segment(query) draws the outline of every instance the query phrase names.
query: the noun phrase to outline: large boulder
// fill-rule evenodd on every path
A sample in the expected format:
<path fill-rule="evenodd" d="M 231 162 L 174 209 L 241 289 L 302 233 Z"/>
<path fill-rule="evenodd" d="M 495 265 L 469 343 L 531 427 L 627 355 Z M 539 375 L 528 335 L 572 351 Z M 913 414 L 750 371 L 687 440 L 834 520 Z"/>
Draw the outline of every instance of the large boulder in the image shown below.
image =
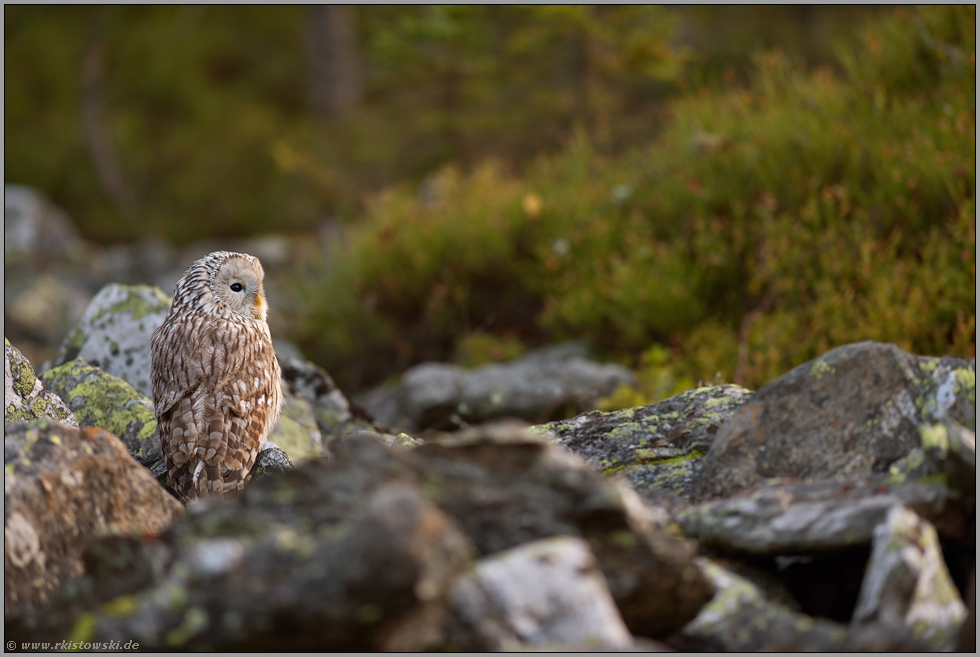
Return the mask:
<path fill-rule="evenodd" d="M 182 512 L 182 506 L 162 488 L 145 468 L 134 461 L 121 441 L 104 430 L 92 428 L 82 430 L 54 422 L 5 424 L 4 559 L 4 588 L 5 616 L 22 612 L 49 599 L 63 582 L 82 573 L 81 551 L 92 541 L 110 535 L 158 535 Z"/>
<path fill-rule="evenodd" d="M 600 479 L 579 459 L 511 427 L 499 427 L 443 444 L 427 444 L 412 450 L 389 449 L 383 441 L 364 435 L 340 440 L 334 460 L 311 460 L 288 473 L 256 480 L 232 503 L 205 499 L 160 539 L 151 543 L 120 541 L 93 546 L 86 555 L 87 574 L 64 588 L 50 605 L 6 624 L 8 638 L 46 641 L 73 626 L 86 642 L 129 636 L 144 649 L 216 649 L 420 650 L 465 646 L 490 646 L 508 632 L 520 645 L 551 645 L 569 640 L 584 648 L 588 636 L 598 636 L 600 646 L 625 646 L 628 637 L 616 622 L 617 612 L 636 631 L 668 633 L 692 619 L 713 591 L 694 562 L 693 548 L 647 522 L 639 499 L 624 496 L 614 484 Z M 474 558 L 494 556 L 507 566 L 502 573 L 484 561 L 489 579 L 479 576 L 477 596 L 452 602 L 457 583 L 469 571 Z M 538 614 L 542 591 L 573 586 L 588 594 L 551 604 L 552 615 L 537 615 L 538 631 L 527 627 L 528 614 Z M 498 634 L 484 632 L 477 606 L 510 618 Z M 533 548 L 524 544 L 555 537 L 575 537 L 572 551 Z M 514 577 L 525 580 L 533 571 L 544 589 L 518 592 Z M 589 627 L 567 625 L 581 612 L 589 616 Z M 578 584 L 555 575 L 577 567 Z M 554 567 L 532 561 L 546 552 L 556 559 Z M 599 571 L 610 591 L 603 593 Z M 609 592 L 619 612 L 610 609 Z"/>
<path fill-rule="evenodd" d="M 29 421 L 45 418 L 64 423 L 69 426 L 78 427 L 78 422 L 70 409 L 57 394 L 45 389 L 41 379 L 39 379 L 29 361 L 5 338 L 4 346 L 5 364 L 4 423 Z"/>
<path fill-rule="evenodd" d="M 915 477 L 940 473 L 946 466 L 923 459 L 923 455 L 934 448 L 928 440 L 937 434 L 931 427 L 964 426 L 972 436 L 976 431 L 975 361 L 951 357 L 937 358 L 910 355 L 894 345 L 869 342 L 844 345 L 794 369 L 754 393 L 721 428 L 702 465 L 695 486 L 695 497 L 703 500 L 721 497 L 762 484 L 770 477 L 812 478 L 889 472 L 892 466 Z"/>
<path fill-rule="evenodd" d="M 162 324 L 169 311 L 171 300 L 157 288 L 143 285 L 132 286 L 111 284 L 101 289 L 86 310 L 79 325 L 66 337 L 58 356 L 51 366 L 55 367 L 79 358 L 111 375 L 121 378 L 146 397 L 153 398 L 150 377 L 150 341 L 153 331 Z"/>
<path fill-rule="evenodd" d="M 246 490 L 244 504 L 221 504 L 201 508 L 181 522 L 156 547 L 116 543 L 88 553 L 92 573 L 68 588 L 42 613 L 23 617 L 7 626 L 7 637 L 51 638 L 73 625 L 80 640 L 100 643 L 124 635 L 146 650 L 362 650 L 421 651 L 439 642 L 450 588 L 472 559 L 472 545 L 449 518 L 411 488 L 392 482 L 365 496 L 323 505 L 321 496 L 333 487 L 301 470 L 285 476 L 261 480 Z M 138 557 L 122 578 L 116 565 L 135 553 Z"/>
<path fill-rule="evenodd" d="M 85 249 L 79 233 L 64 211 L 31 187 L 17 184 L 4 184 L 4 248 L 5 264 L 31 268 L 44 267 L 52 262 L 80 257 Z"/>
<path fill-rule="evenodd" d="M 574 418 L 535 426 L 532 430 L 548 436 L 564 447 L 582 456 L 602 474 L 624 476 L 640 495 L 649 501 L 657 503 L 671 502 L 671 495 L 679 498 L 671 507 L 690 499 L 693 483 L 701 461 L 712 445 L 719 428 L 749 397 L 750 391 L 735 385 L 720 385 L 688 391 L 654 405 L 647 405 L 609 413 L 595 411 L 582 414 Z"/>
<path fill-rule="evenodd" d="M 598 399 L 612 393 L 619 385 L 633 383 L 633 374 L 621 365 L 596 363 L 587 359 L 583 348 L 573 343 L 566 343 L 535 350 L 511 362 L 485 365 L 469 370 L 448 363 L 423 363 L 405 371 L 400 384 L 382 386 L 358 398 L 358 402 L 383 424 L 410 431 L 430 428 L 443 429 L 502 418 L 519 418 L 531 422 L 542 422 L 594 407 Z"/>

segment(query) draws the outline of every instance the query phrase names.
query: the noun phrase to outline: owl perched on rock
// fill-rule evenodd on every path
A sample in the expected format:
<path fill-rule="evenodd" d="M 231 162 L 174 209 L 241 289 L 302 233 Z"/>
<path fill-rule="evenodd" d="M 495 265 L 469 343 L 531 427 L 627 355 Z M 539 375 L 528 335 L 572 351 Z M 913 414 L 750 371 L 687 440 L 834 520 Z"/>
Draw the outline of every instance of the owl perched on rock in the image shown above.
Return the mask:
<path fill-rule="evenodd" d="M 151 341 L 151 382 L 169 486 L 185 504 L 204 494 L 222 494 L 245 487 L 262 443 L 278 419 L 282 400 L 279 368 L 266 319 L 268 306 L 263 285 L 264 273 L 259 260 L 251 255 L 219 251 L 193 262 L 175 286 L 173 303 L 165 321 L 153 334 Z"/>

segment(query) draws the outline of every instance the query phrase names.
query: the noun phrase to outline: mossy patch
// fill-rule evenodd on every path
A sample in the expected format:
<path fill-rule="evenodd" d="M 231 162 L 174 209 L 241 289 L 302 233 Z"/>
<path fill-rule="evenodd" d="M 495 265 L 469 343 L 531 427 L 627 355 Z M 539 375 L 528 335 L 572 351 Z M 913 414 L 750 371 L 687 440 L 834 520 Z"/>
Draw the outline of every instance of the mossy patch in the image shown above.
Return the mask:
<path fill-rule="evenodd" d="M 120 378 L 112 376 L 80 359 L 76 359 L 43 374 L 42 380 L 49 389 L 59 394 L 72 410 L 81 427 L 101 427 L 124 441 L 134 456 L 143 455 L 146 441 L 152 437 L 157 429 L 152 402 Z"/>

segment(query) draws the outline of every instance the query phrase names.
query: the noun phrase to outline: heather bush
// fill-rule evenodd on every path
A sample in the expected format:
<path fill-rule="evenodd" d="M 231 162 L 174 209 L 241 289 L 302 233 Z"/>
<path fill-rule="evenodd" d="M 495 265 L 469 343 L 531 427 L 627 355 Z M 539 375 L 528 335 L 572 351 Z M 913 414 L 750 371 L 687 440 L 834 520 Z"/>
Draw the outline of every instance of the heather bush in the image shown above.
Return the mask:
<path fill-rule="evenodd" d="M 838 344 L 866 339 L 889 341 L 920 354 L 975 354 L 975 23 L 973 6 L 901 9 L 870 26 L 858 46 L 840 51 L 839 68 L 810 71 L 775 51 L 758 56 L 749 85 L 694 90 L 675 102 L 659 139 L 623 155 L 606 155 L 582 134 L 558 154 L 540 159 L 518 175 L 492 162 L 466 172 L 449 166 L 418 187 L 404 185 L 373 197 L 363 220 L 306 280 L 303 295 L 310 313 L 297 333 L 304 346 L 343 381 L 358 387 L 422 359 L 446 358 L 473 333 L 503 334 L 529 345 L 568 336 L 587 340 L 601 354 L 640 366 L 647 388 L 628 400 L 654 399 L 677 390 L 663 381 L 728 380 L 755 387 Z M 649 355 L 656 344 L 670 353 L 670 362 Z"/>

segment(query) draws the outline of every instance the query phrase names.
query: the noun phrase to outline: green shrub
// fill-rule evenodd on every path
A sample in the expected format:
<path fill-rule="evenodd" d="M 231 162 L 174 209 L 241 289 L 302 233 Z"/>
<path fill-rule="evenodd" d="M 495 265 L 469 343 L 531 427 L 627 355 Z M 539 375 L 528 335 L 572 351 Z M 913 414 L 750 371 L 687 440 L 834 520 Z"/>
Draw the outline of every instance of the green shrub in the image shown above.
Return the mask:
<path fill-rule="evenodd" d="M 344 246 L 332 252 L 303 292 L 310 313 L 297 333 L 306 348 L 346 384 L 363 385 L 420 359 L 444 358 L 471 333 L 493 332 L 533 344 L 561 337 L 584 338 L 606 356 L 632 361 L 645 352 L 653 381 L 664 364 L 650 362 L 650 344 L 665 345 L 672 354 L 670 377 L 678 381 L 725 379 L 756 387 L 837 344 L 866 339 L 890 341 L 917 353 L 975 354 L 975 35 L 973 6 L 902 9 L 871 26 L 858 48 L 841 52 L 842 73 L 823 68 L 810 73 L 778 53 L 760 55 L 749 87 L 696 91 L 672 104 L 671 118 L 657 142 L 622 156 L 602 155 L 580 134 L 558 155 L 541 159 L 517 177 L 490 163 L 467 173 L 448 167 L 417 189 L 405 186 L 377 195 Z"/>

